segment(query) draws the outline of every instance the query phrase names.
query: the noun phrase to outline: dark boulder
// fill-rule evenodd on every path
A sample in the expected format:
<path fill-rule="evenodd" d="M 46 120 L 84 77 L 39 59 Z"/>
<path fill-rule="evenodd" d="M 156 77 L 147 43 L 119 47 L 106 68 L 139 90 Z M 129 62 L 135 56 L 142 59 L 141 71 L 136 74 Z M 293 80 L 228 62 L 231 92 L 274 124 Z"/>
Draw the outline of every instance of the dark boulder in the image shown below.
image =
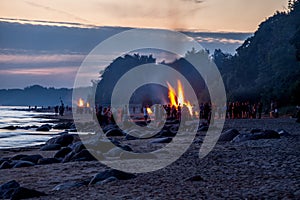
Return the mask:
<path fill-rule="evenodd" d="M 287 137 L 292 135 L 283 129 L 278 129 L 277 131 L 280 136 Z"/>
<path fill-rule="evenodd" d="M 70 152 L 63 158 L 62 163 L 70 162 L 72 158 L 75 154 L 76 153 L 72 151 Z"/>
<path fill-rule="evenodd" d="M 134 140 L 138 139 L 138 138 L 129 134 L 126 134 L 126 135 L 125 139 L 128 140 Z"/>
<path fill-rule="evenodd" d="M 11 199 L 11 200 L 15 200 L 24 199 L 33 198 L 37 197 L 46 196 L 46 194 L 42 192 L 37 191 L 32 189 L 28 189 L 23 187 L 20 187 L 16 188 L 12 194 Z"/>
<path fill-rule="evenodd" d="M 56 163 L 60 163 L 60 160 L 56 158 L 42 158 L 38 160 L 37 164 L 41 165 L 50 164 Z"/>
<path fill-rule="evenodd" d="M 69 134 L 63 134 L 65 135 L 58 136 L 56 139 L 55 144 L 60 144 L 62 146 L 66 146 L 70 145 L 73 141 L 74 140 L 74 136 Z"/>
<path fill-rule="evenodd" d="M 209 126 L 203 125 L 202 125 L 198 128 L 197 132 L 204 132 L 208 131 Z"/>
<path fill-rule="evenodd" d="M 240 134 L 238 130 L 234 129 L 230 129 L 226 131 L 221 134 L 219 140 L 220 142 L 224 142 L 231 141 L 237 136 Z"/>
<path fill-rule="evenodd" d="M 170 129 L 166 130 L 164 129 L 160 131 L 157 135 L 157 137 L 173 137 L 177 134 L 174 132 L 173 133 Z"/>
<path fill-rule="evenodd" d="M 37 131 L 41 131 L 46 132 L 50 130 L 51 129 L 51 125 L 47 124 L 43 124 L 45 125 L 42 125 L 35 130 Z"/>
<path fill-rule="evenodd" d="M 164 143 L 170 143 L 172 140 L 172 138 L 168 137 L 166 138 L 158 138 L 151 141 L 151 144 Z"/>
<path fill-rule="evenodd" d="M 60 191 L 72 188 L 80 187 L 88 184 L 90 182 L 88 181 L 89 182 L 83 181 L 79 182 L 70 182 L 62 183 L 56 186 L 51 190 L 56 191 Z"/>
<path fill-rule="evenodd" d="M 27 161 L 19 161 L 12 167 L 14 168 L 29 167 L 34 166 L 34 163 Z"/>
<path fill-rule="evenodd" d="M 128 180 L 136 177 L 136 175 L 129 173 L 128 173 L 113 169 L 109 169 L 101 172 L 95 175 L 91 180 L 89 184 L 89 185 L 96 184 L 97 182 L 105 180 L 109 178 L 114 177 L 119 180 Z"/>
<path fill-rule="evenodd" d="M 0 169 L 8 169 L 12 167 L 10 163 L 8 161 L 4 161 L 0 166 Z"/>
<path fill-rule="evenodd" d="M 71 159 L 71 161 L 92 161 L 97 160 L 88 150 L 84 149 L 78 153 L 75 154 Z"/>
<path fill-rule="evenodd" d="M 254 128 L 255 129 L 251 129 L 250 133 L 254 134 L 255 133 L 263 132 L 263 130 L 262 129 Z"/>
<path fill-rule="evenodd" d="M 54 156 L 54 158 L 63 158 L 73 150 L 69 147 L 65 147 L 61 149 L 57 152 L 56 153 Z"/>
<path fill-rule="evenodd" d="M 49 151 L 60 150 L 61 146 L 60 144 L 48 144 L 50 145 L 46 145 L 40 148 L 41 151 Z"/>
<path fill-rule="evenodd" d="M 66 129 L 71 129 L 71 128 L 73 124 L 74 123 L 69 122 L 67 123 L 60 123 L 54 126 L 53 125 L 53 129 L 63 130 Z"/>
<path fill-rule="evenodd" d="M 242 142 L 250 140 L 253 140 L 254 138 L 253 134 L 240 134 L 236 136 L 231 142 L 236 143 Z"/>
<path fill-rule="evenodd" d="M 254 133 L 253 135 L 254 139 L 253 137 L 254 140 L 265 139 L 279 139 L 280 137 L 279 133 L 275 131 L 271 130 L 265 130 L 265 131 L 258 133 Z"/>
<path fill-rule="evenodd" d="M 20 127 L 16 126 L 10 125 L 11 126 L 7 126 L 0 129 L 13 130 L 15 130 Z"/>
<path fill-rule="evenodd" d="M 10 181 L 1 185 L 0 186 L 0 199 L 11 199 L 11 197 L 14 191 L 15 190 L 20 187 L 19 183 L 14 180 Z"/>
<path fill-rule="evenodd" d="M 111 129 L 106 132 L 106 136 L 108 137 L 123 136 L 124 136 L 124 133 L 121 131 L 123 130 L 121 130 L 117 128 L 118 129 Z"/>
<path fill-rule="evenodd" d="M 76 153 L 80 152 L 81 150 L 86 149 L 85 145 L 80 141 L 73 143 L 68 146 Z"/>
<path fill-rule="evenodd" d="M 28 161 L 33 163 L 36 164 L 37 164 L 38 160 L 44 157 L 40 156 L 42 155 L 36 154 L 34 155 L 29 155 L 20 159 L 20 160 L 24 161 Z"/>
<path fill-rule="evenodd" d="M 19 154 L 17 155 L 16 155 L 10 158 L 10 160 L 19 160 L 24 157 L 28 156 L 29 155 Z"/>

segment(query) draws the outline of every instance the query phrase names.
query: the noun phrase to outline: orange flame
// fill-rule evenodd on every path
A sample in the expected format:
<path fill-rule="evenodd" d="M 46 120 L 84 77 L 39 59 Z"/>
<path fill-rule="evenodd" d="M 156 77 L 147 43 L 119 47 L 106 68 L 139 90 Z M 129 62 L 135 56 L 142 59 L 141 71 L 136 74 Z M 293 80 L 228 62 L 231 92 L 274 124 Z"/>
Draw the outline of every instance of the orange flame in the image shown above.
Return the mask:
<path fill-rule="evenodd" d="M 174 88 L 167 82 L 168 88 L 169 90 L 168 95 L 170 102 L 173 107 L 174 104 L 177 108 L 176 96 L 176 93 Z"/>
<path fill-rule="evenodd" d="M 79 98 L 78 103 L 78 107 L 84 107 L 84 100 L 81 98 Z"/>
<path fill-rule="evenodd" d="M 90 106 L 89 102 L 87 102 L 86 105 L 87 108 L 91 107 Z"/>
<path fill-rule="evenodd" d="M 191 116 L 193 115 L 192 106 L 190 102 L 185 100 L 184 95 L 184 90 L 182 84 L 180 80 L 177 80 L 177 93 L 178 95 L 176 95 L 175 89 L 167 82 L 169 92 L 168 93 L 169 98 L 171 105 L 172 106 L 176 106 L 176 109 L 180 104 L 181 106 L 183 105 L 187 107 Z M 175 97 L 177 96 L 177 98 Z"/>
<path fill-rule="evenodd" d="M 148 114 L 152 114 L 153 113 L 151 109 L 152 108 L 147 108 L 147 112 Z"/>

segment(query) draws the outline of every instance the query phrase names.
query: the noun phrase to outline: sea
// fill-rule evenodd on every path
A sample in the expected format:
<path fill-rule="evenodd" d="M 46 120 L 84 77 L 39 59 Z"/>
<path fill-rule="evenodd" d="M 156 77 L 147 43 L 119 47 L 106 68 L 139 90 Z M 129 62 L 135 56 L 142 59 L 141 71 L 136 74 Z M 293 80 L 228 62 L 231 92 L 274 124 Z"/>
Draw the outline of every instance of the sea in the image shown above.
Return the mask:
<path fill-rule="evenodd" d="M 56 130 L 51 130 L 48 132 L 44 132 L 36 131 L 35 128 L 30 129 L 26 130 L 24 129 L 8 130 L 2 128 L 9 126 L 18 126 L 22 127 L 33 126 L 40 126 L 47 123 L 48 124 L 53 125 L 53 120 L 42 118 L 38 116 L 47 114 L 48 116 L 55 113 L 47 113 L 32 111 L 29 110 L 28 107 L 16 106 L 0 106 L 0 149 L 4 149 L 24 147 L 39 145 L 44 143 L 49 139 L 56 135 L 62 131 Z"/>

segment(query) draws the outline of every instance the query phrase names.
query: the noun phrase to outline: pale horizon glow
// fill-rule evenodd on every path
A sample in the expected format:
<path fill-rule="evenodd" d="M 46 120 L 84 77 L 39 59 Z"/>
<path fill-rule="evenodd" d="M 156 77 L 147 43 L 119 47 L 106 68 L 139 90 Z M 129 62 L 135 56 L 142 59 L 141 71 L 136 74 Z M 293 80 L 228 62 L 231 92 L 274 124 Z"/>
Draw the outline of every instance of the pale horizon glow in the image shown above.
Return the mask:
<path fill-rule="evenodd" d="M 287 0 L 254 0 L 250 1 L 246 0 L 205 0 L 201 1 L 193 0 L 167 0 L 161 1 L 157 0 L 145 1 L 123 0 L 124 1 L 110 0 L 95 0 L 85 1 L 73 0 L 72 2 L 60 0 L 38 0 L 40 1 L 26 0 L 19 1 L 11 0 L 0 0 L 0 18 L 38 20 L 49 22 L 61 22 L 76 23 L 94 26 L 113 26 L 128 27 L 151 28 L 158 28 L 178 30 L 212 31 L 215 32 L 254 32 L 262 21 L 274 14 L 276 10 L 281 11 L 285 10 L 287 6 Z"/>

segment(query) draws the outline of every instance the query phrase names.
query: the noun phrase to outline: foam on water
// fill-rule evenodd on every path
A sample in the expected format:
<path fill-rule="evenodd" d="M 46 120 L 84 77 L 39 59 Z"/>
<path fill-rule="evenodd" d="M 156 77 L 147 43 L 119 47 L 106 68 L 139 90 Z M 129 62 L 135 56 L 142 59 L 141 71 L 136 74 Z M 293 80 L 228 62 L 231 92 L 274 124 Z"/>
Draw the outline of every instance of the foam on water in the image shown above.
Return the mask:
<path fill-rule="evenodd" d="M 0 149 L 15 148 L 28 146 L 32 146 L 42 144 L 49 139 L 61 131 L 52 130 L 48 132 L 39 132 L 34 129 L 27 129 L 29 130 L 20 129 L 14 130 L 0 129 Z M 49 113 L 39 113 L 31 111 L 26 111 L 27 107 L 13 106 L 15 107 L 7 106 L 0 106 L 0 128 L 11 126 L 18 126 L 22 127 L 31 126 L 39 126 L 46 123 L 51 124 L 51 120 L 37 117 L 40 115 L 47 114 L 49 115 Z"/>

